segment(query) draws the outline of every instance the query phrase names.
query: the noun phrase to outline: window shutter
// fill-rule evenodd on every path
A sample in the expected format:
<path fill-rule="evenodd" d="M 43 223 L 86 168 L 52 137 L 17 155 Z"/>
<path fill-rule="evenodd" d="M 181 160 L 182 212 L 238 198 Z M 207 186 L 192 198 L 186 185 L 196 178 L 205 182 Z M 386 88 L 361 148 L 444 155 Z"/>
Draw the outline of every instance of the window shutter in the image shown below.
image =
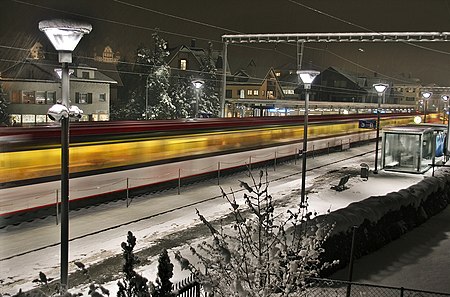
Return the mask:
<path fill-rule="evenodd" d="M 80 97 L 80 93 L 78 92 L 76 92 L 75 95 L 75 103 L 77 103 L 78 105 Z"/>
<path fill-rule="evenodd" d="M 93 104 L 92 103 L 93 94 L 91 93 L 86 94 L 88 95 L 87 99 L 87 103 L 89 104 Z"/>

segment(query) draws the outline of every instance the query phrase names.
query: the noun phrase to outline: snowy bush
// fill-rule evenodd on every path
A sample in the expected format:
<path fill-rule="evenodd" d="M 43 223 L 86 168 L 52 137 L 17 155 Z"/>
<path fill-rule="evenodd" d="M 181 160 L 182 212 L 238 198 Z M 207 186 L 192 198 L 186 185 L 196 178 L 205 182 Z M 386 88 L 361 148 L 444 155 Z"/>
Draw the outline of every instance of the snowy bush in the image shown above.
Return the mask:
<path fill-rule="evenodd" d="M 222 190 L 222 196 L 229 202 L 234 221 L 230 226 L 220 226 L 216 228 L 197 211 L 199 218 L 208 228 L 211 234 L 211 239 L 204 241 L 196 247 L 191 246 L 190 250 L 198 261 L 192 264 L 178 252 L 175 255 L 182 268 L 190 270 L 208 293 L 214 292 L 214 296 L 295 296 L 305 285 L 305 278 L 319 275 L 320 271 L 330 264 L 320 262 L 320 255 L 324 252 L 322 245 L 329 235 L 332 226 L 320 224 L 308 225 L 311 216 L 306 207 L 300 207 L 294 212 L 290 211 L 285 215 L 275 213 L 274 203 L 268 189 L 267 173 L 260 171 L 259 178 L 252 177 L 253 186 L 241 181 L 241 185 L 246 191 L 243 198 L 245 205 L 239 205 L 235 196 L 231 197 Z"/>

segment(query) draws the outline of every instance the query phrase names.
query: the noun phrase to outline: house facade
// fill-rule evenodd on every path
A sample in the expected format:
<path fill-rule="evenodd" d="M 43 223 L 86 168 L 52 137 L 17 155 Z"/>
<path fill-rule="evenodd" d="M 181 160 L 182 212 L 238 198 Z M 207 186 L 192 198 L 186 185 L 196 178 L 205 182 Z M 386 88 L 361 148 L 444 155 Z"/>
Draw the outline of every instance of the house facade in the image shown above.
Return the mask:
<path fill-rule="evenodd" d="M 54 104 L 61 100 L 61 83 L 58 74 L 62 69 L 58 63 L 46 60 L 32 59 L 28 59 L 2 72 L 0 78 L 3 88 L 10 103 L 8 107 L 8 112 L 11 118 L 11 123 L 15 125 L 28 125 L 43 124 L 51 121 L 47 116 L 48 109 Z M 69 68 L 70 78 L 70 90 L 69 99 L 71 105 L 77 105 L 84 113 L 80 121 L 105 121 L 109 120 L 110 107 L 110 86 L 118 83 L 102 73 L 96 68 L 78 65 L 78 66 L 71 65 Z"/>

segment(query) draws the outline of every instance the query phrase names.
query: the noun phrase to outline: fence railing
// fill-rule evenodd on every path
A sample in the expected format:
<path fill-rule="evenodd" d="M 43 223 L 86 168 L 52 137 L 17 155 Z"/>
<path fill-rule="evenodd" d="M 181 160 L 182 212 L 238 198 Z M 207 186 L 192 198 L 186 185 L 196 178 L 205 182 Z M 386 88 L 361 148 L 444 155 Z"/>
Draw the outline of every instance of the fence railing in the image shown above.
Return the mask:
<path fill-rule="evenodd" d="M 174 284 L 174 288 L 173 292 L 176 297 L 200 297 L 201 290 L 201 286 L 199 282 L 198 282 L 194 279 L 193 275 L 192 275 L 178 283 Z"/>
<path fill-rule="evenodd" d="M 437 297 L 450 296 L 450 293 L 444 293 L 428 291 L 409 289 L 401 287 L 394 287 L 377 285 L 358 283 L 327 279 L 311 278 L 307 280 L 307 287 L 301 294 L 302 297 L 313 297 L 317 296 L 324 297 L 337 297 L 341 296 L 352 297 L 360 296 L 375 297 Z"/>
<path fill-rule="evenodd" d="M 316 278 L 308 278 L 306 289 L 297 296 L 306 297 L 370 297 L 439 297 L 450 296 L 450 293 L 435 292 L 422 290 L 409 289 L 401 287 L 396 287 L 367 284 L 328 279 Z M 174 285 L 174 293 L 176 297 L 192 297 L 209 296 L 202 289 L 201 284 L 195 280 L 193 276 L 191 276 Z"/>

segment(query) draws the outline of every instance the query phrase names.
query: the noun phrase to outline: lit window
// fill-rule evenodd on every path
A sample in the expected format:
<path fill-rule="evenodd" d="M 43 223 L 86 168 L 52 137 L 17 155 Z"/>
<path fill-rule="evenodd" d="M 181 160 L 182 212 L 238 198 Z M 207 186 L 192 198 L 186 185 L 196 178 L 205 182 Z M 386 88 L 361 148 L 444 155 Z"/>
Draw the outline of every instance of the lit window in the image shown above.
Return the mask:
<path fill-rule="evenodd" d="M 185 59 L 181 59 L 180 62 L 180 70 L 186 70 L 187 68 L 187 60 Z"/>
<path fill-rule="evenodd" d="M 47 116 L 45 115 L 36 115 L 36 123 L 45 123 L 47 120 Z"/>
<path fill-rule="evenodd" d="M 56 92 L 47 92 L 46 96 L 47 100 L 47 104 L 56 104 Z"/>
<path fill-rule="evenodd" d="M 280 78 L 281 74 L 280 72 L 276 72 L 275 74 L 278 78 L 279 76 Z"/>
<path fill-rule="evenodd" d="M 46 102 L 46 93 L 42 91 L 37 91 L 36 94 L 36 104 L 45 104 Z"/>
<path fill-rule="evenodd" d="M 23 114 L 22 117 L 22 123 L 35 123 L 35 115 L 33 114 Z"/>
<path fill-rule="evenodd" d="M 102 93 L 100 94 L 99 95 L 99 101 L 101 102 L 105 102 L 106 100 L 106 93 Z"/>
<path fill-rule="evenodd" d="M 34 104 L 35 102 L 35 98 L 34 91 L 23 91 L 22 94 L 22 103 L 29 104 Z"/>
<path fill-rule="evenodd" d="M 250 96 L 253 94 L 253 91 L 251 90 L 247 90 L 247 95 L 251 95 Z"/>
<path fill-rule="evenodd" d="M 91 104 L 92 102 L 92 93 L 82 93 L 76 92 L 75 95 L 75 103 L 80 104 Z"/>
<path fill-rule="evenodd" d="M 258 96 L 259 94 L 259 90 L 253 90 L 253 95 Z"/>

